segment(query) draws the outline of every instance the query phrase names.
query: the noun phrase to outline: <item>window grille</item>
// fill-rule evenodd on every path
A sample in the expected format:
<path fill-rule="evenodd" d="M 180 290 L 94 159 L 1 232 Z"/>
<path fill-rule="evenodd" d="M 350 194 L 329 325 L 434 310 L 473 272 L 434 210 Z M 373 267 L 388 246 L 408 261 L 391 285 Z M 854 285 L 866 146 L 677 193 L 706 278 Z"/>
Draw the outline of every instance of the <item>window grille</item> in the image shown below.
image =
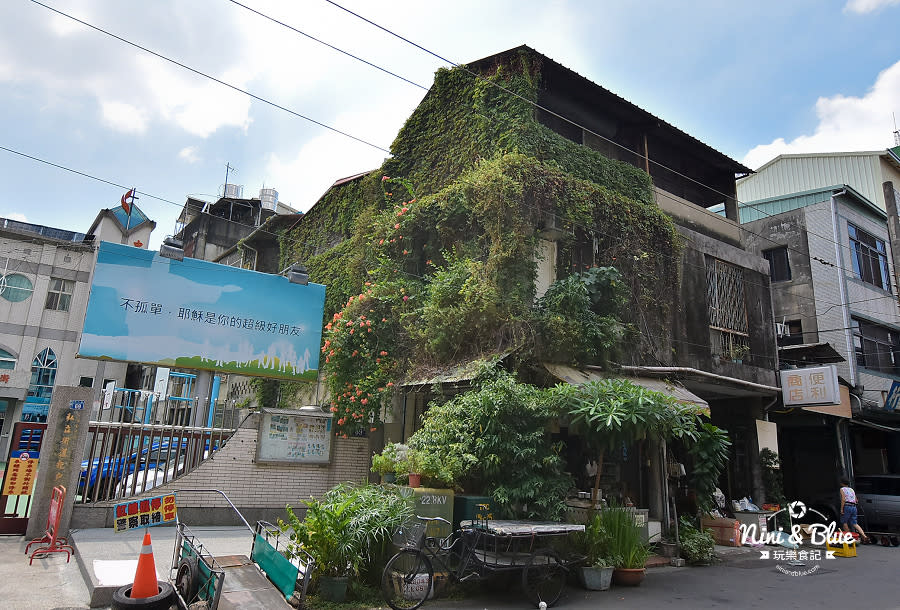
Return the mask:
<path fill-rule="evenodd" d="M 733 333 L 748 334 L 748 326 L 743 275 L 742 269 L 736 266 L 714 258 L 707 258 L 707 295 L 709 323 L 712 328 Z"/>

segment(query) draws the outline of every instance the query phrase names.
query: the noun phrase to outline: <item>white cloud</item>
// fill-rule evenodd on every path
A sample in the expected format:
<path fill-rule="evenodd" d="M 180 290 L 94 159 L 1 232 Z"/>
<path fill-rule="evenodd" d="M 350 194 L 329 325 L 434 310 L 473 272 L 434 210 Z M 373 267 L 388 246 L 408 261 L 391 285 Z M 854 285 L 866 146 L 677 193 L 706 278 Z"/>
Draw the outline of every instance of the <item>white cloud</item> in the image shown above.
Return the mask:
<path fill-rule="evenodd" d="M 897 4 L 900 4 L 900 0 L 848 0 L 848 1 L 844 8 L 844 12 L 849 12 L 861 14 L 871 13 L 886 7 Z"/>
<path fill-rule="evenodd" d="M 773 140 L 770 144 L 759 145 L 750 150 L 743 160 L 744 164 L 755 169 L 780 154 L 823 152 L 836 152 L 884 149 L 892 145 L 892 115 L 900 102 L 900 60 L 879 74 L 871 90 L 863 97 L 846 96 L 839 94 L 818 99 L 815 106 L 818 123 L 813 134 L 799 136 L 788 142 L 784 137 Z"/>
<path fill-rule="evenodd" d="M 147 127 L 147 120 L 146 113 L 142 110 L 128 103 L 113 101 L 103 101 L 101 104 L 101 111 L 104 122 L 109 126 L 118 131 L 129 133 L 142 133 L 146 131 Z"/>
<path fill-rule="evenodd" d="M 189 163 L 196 163 L 200 161 L 199 152 L 198 147 L 194 146 L 188 146 L 179 151 L 178 156 L 181 159 Z"/>

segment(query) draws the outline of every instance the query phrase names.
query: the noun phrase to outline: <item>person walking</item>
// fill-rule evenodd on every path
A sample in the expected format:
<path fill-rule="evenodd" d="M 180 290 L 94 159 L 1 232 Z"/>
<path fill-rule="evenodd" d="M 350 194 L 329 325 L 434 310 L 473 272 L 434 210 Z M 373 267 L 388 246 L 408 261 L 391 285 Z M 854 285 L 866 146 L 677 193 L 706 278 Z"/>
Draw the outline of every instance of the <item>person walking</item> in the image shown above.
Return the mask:
<path fill-rule="evenodd" d="M 860 536 L 863 543 L 868 544 L 869 538 L 858 523 L 857 498 L 854 489 L 850 487 L 850 483 L 847 477 L 841 477 L 840 482 L 841 486 L 839 491 L 841 500 L 840 519 L 843 531 L 848 532 L 852 529 L 856 531 Z"/>

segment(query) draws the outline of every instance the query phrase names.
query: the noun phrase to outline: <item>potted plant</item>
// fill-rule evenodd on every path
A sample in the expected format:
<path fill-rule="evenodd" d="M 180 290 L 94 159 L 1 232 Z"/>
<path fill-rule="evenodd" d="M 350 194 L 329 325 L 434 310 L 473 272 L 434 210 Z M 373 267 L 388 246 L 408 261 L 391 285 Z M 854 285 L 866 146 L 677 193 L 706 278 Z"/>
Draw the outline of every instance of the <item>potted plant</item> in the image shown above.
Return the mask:
<path fill-rule="evenodd" d="M 610 538 L 608 530 L 604 526 L 602 512 L 595 512 L 585 525 L 585 530 L 579 540 L 581 549 L 585 556 L 585 565 L 579 568 L 579 579 L 583 587 L 590 590 L 607 590 L 610 584 L 614 567 L 614 561 L 609 555 Z"/>
<path fill-rule="evenodd" d="M 338 502 L 324 502 L 314 499 L 306 501 L 307 511 L 305 520 L 298 520 L 289 506 L 287 510 L 293 532 L 291 536 L 292 544 L 303 546 L 316 560 L 316 571 L 319 576 L 319 595 L 324 599 L 335 601 L 344 601 L 350 577 L 356 573 L 360 559 L 359 547 L 353 527 L 353 499 L 348 496 L 345 500 Z"/>
<path fill-rule="evenodd" d="M 650 547 L 643 539 L 641 528 L 636 525 L 633 512 L 625 507 L 610 507 L 601 511 L 604 526 L 608 532 L 610 557 L 614 558 L 615 568 L 612 578 L 613 584 L 636 586 L 641 583 L 645 575 L 645 563 L 650 554 Z"/>
<path fill-rule="evenodd" d="M 398 462 L 404 460 L 408 449 L 406 445 L 395 443 L 388 443 L 383 449 L 381 453 L 373 453 L 371 470 L 381 476 L 383 483 L 393 483 L 396 479 L 396 471 L 398 467 Z"/>
<path fill-rule="evenodd" d="M 421 479 L 424 468 L 424 457 L 420 451 L 412 448 L 409 448 L 406 454 L 406 458 L 402 463 L 398 463 L 398 468 L 406 471 L 405 473 L 408 478 L 409 487 L 416 488 L 421 486 Z"/>

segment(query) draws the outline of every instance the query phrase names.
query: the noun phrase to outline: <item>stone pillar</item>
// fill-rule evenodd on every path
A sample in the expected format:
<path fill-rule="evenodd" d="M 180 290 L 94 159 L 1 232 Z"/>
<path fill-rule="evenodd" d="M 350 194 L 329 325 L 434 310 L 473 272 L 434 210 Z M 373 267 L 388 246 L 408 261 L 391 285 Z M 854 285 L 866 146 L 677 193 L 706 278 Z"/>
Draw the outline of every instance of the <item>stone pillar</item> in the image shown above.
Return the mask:
<path fill-rule="evenodd" d="M 649 518 L 662 521 L 665 528 L 665 506 L 667 499 L 666 481 L 664 476 L 665 466 L 663 459 L 662 441 L 654 437 L 650 437 L 647 449 L 649 468 L 648 484 Z"/>
<path fill-rule="evenodd" d="M 56 386 L 53 391 L 47 422 L 47 427 L 40 451 L 38 473 L 33 492 L 31 511 L 26 533 L 26 538 L 39 538 L 45 533 L 52 491 L 55 486 L 62 485 L 67 489 L 67 495 L 63 508 L 58 532 L 65 537 L 70 521 L 86 442 L 94 392 L 91 388 L 63 386 Z"/>

